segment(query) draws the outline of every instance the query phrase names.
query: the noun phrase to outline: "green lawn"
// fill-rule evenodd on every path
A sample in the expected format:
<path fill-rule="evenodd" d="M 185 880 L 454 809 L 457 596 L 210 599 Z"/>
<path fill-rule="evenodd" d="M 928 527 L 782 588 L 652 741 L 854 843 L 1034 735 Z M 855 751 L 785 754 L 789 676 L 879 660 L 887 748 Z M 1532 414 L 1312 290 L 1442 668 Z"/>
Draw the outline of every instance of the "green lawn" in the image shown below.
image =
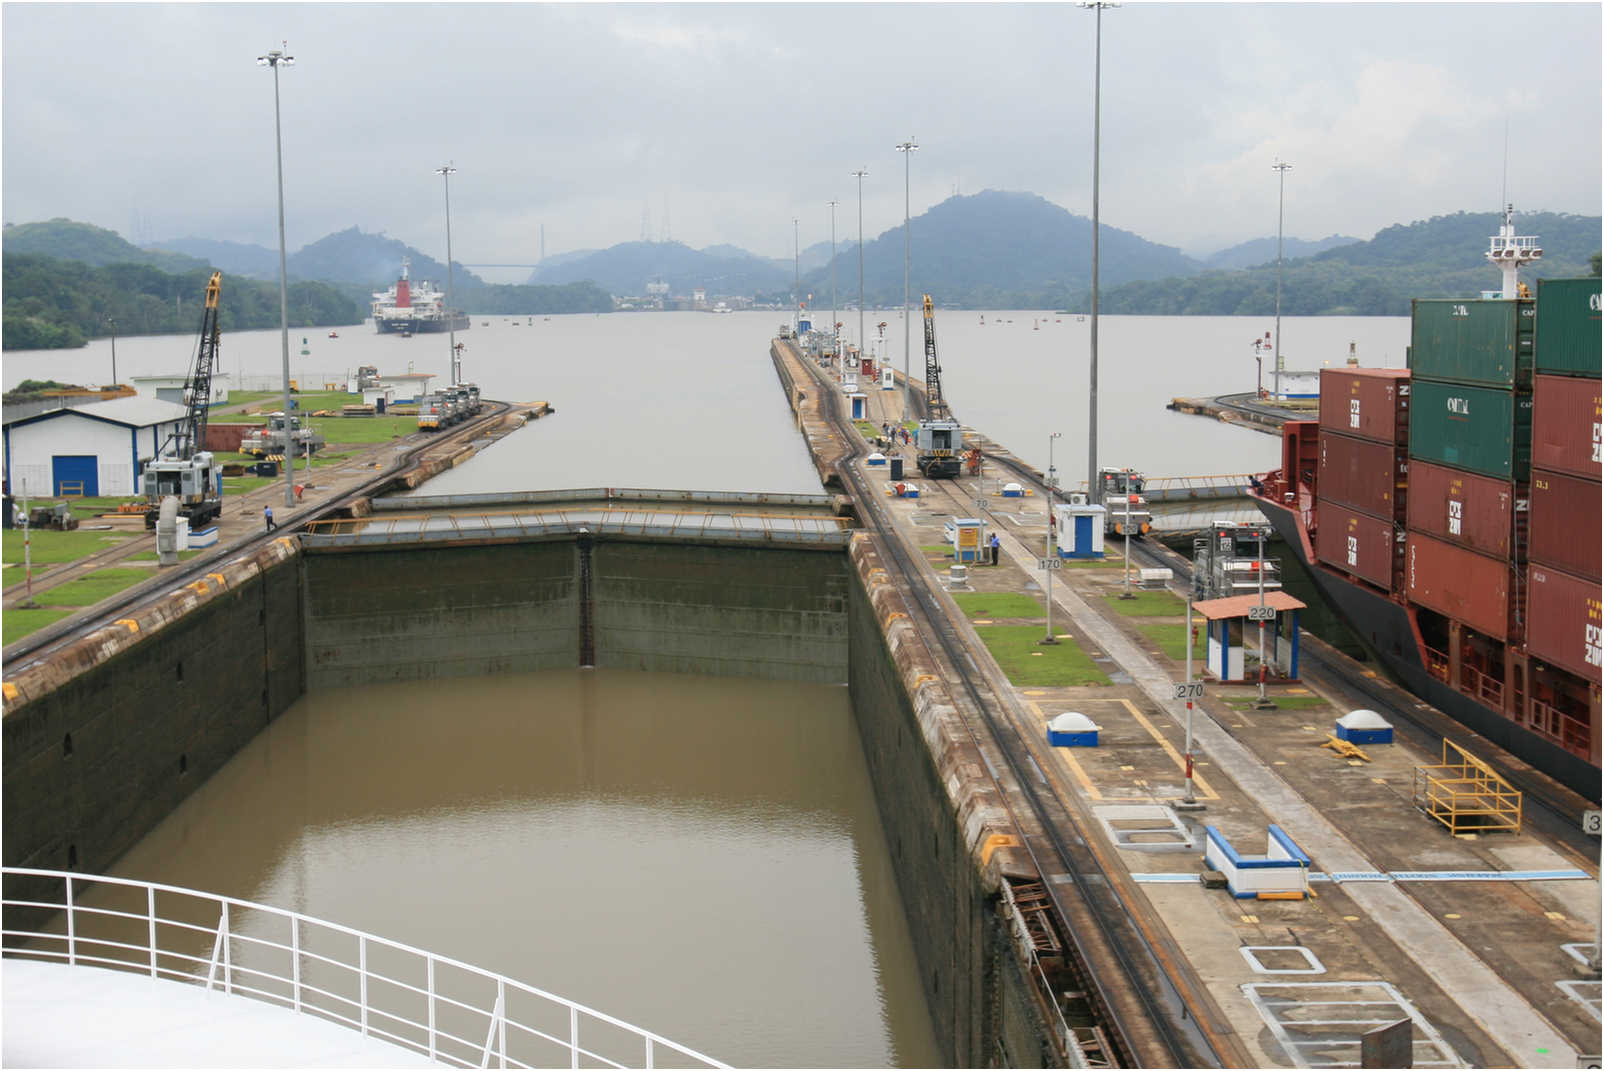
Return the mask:
<path fill-rule="evenodd" d="M 8 609 L 0 620 L 0 644 L 7 645 L 33 632 L 70 615 L 73 610 L 15 609 Z"/>
<path fill-rule="evenodd" d="M 977 632 L 1011 683 L 1017 686 L 1054 686 L 1107 685 L 1109 679 L 1073 640 L 1067 638 L 1054 645 L 1039 644 L 1045 633 L 1045 628 L 1032 625 L 1002 626 L 977 626 Z"/>
<path fill-rule="evenodd" d="M 1041 603 L 1027 596 L 1011 592 L 979 592 L 967 593 L 953 593 L 954 600 L 969 618 L 1015 618 L 1038 619 L 1044 617 L 1044 609 Z"/>
<path fill-rule="evenodd" d="M 36 567 L 41 564 L 56 564 L 78 560 L 94 552 L 120 543 L 134 536 L 125 533 L 80 530 L 74 531 L 33 530 L 31 542 L 31 559 Z M 4 549 L 0 559 L 7 563 L 22 563 L 24 559 L 24 532 L 10 529 L 0 534 Z"/>
<path fill-rule="evenodd" d="M 1128 600 L 1121 598 L 1121 592 L 1104 596 L 1110 606 L 1120 613 L 1129 616 L 1143 617 L 1148 616 L 1180 616 L 1185 614 L 1185 602 L 1166 591 L 1141 591 L 1133 588 L 1132 592 L 1133 598 Z"/>
<path fill-rule="evenodd" d="M 1178 663 L 1184 663 L 1186 655 L 1184 638 L 1185 624 L 1149 624 L 1138 626 L 1139 630 L 1157 643 L 1168 657 Z M 1200 662 L 1206 651 L 1207 637 L 1199 622 L 1198 632 L 1193 644 L 1193 657 L 1195 662 Z"/>
<path fill-rule="evenodd" d="M 153 570 L 145 568 L 107 568 L 87 573 L 36 595 L 35 602 L 43 606 L 85 607 L 96 603 L 155 575 Z"/>

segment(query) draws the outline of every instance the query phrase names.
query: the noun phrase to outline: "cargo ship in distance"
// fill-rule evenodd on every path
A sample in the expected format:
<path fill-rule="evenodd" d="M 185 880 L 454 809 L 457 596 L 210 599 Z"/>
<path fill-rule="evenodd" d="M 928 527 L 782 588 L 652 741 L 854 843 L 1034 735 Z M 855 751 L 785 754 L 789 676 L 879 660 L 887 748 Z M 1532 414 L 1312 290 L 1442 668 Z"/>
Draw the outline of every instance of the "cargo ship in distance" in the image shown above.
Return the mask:
<path fill-rule="evenodd" d="M 1486 257 L 1504 270 L 1504 289 L 1467 300 L 1414 300 L 1407 369 L 1332 368 L 1321 371 L 1319 421 L 1289 421 L 1282 427 L 1282 468 L 1258 477 L 1253 501 L 1311 575 L 1320 593 L 1402 685 L 1461 723 L 1587 799 L 1600 800 L 1600 699 L 1604 636 L 1601 614 L 1601 287 L 1600 278 L 1539 279 L 1535 297 L 1517 279 L 1517 270 L 1542 256 L 1535 238 L 1514 235 L 1513 211 L 1509 209 Z"/>
<path fill-rule="evenodd" d="M 403 257 L 400 277 L 387 291 L 373 293 L 372 316 L 378 333 L 435 333 L 467 330 L 471 319 L 459 310 L 446 310 L 445 295 L 428 281 L 420 281 L 414 285 L 409 278 L 410 259 Z"/>

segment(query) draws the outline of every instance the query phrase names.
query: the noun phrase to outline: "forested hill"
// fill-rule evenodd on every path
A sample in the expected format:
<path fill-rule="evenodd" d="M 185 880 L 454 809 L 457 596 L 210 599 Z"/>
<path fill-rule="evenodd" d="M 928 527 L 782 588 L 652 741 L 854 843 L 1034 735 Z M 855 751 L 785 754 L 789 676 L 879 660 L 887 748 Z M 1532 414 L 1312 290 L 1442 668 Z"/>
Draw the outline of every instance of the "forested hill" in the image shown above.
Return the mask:
<path fill-rule="evenodd" d="M 3 333 L 0 342 L 5 350 L 76 347 L 111 333 L 110 320 L 116 320 L 119 335 L 197 332 L 211 269 L 202 268 L 171 274 L 146 264 L 121 263 L 98 267 L 80 262 L 6 251 L 3 257 Z M 225 331 L 278 327 L 281 321 L 278 284 L 224 275 L 219 306 L 219 325 Z M 294 282 L 287 289 L 290 327 L 336 326 L 360 323 L 369 310 L 326 283 Z"/>
<path fill-rule="evenodd" d="M 93 266 L 113 264 L 147 264 L 172 273 L 207 267 L 207 260 L 177 252 L 143 249 L 128 242 L 114 231 L 64 218 L 56 218 L 49 221 L 6 225 L 0 231 L 0 243 L 6 253 L 33 254 L 80 262 Z"/>
<path fill-rule="evenodd" d="M 1370 241 L 1339 246 L 1308 257 L 1283 262 L 1281 311 L 1285 315 L 1409 315 L 1413 298 L 1472 297 L 1501 286 L 1502 274 L 1483 257 L 1502 221 L 1499 213 L 1460 213 L 1382 230 Z M 1132 283 L 1101 293 L 1100 310 L 1107 313 L 1145 315 L 1269 315 L 1275 312 L 1276 267 L 1273 263 L 1241 271 L 1213 271 L 1188 277 Z M 1544 259 L 1522 273 L 1524 281 L 1598 274 L 1592 258 L 1599 252 L 1601 217 L 1531 212 L 1517 216 L 1518 233 L 1539 236 Z"/>

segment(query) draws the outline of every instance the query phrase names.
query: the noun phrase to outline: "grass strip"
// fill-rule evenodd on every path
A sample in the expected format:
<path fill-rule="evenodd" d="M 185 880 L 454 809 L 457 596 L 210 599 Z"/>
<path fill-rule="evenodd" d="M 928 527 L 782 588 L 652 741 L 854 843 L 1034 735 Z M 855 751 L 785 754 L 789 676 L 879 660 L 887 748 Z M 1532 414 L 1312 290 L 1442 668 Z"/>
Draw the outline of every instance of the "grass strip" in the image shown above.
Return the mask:
<path fill-rule="evenodd" d="M 1185 603 L 1167 591 L 1132 591 L 1132 599 L 1124 599 L 1117 593 L 1104 596 L 1111 607 L 1123 615 L 1136 617 L 1157 616 L 1177 616 L 1185 614 Z"/>
<path fill-rule="evenodd" d="M 1059 687 L 1110 684 L 1108 678 L 1073 639 L 1063 638 L 1056 645 L 1039 644 L 1044 635 L 1044 628 L 1032 625 L 992 625 L 977 627 L 976 631 L 1011 683 L 1017 686 Z"/>
<path fill-rule="evenodd" d="M 1030 597 L 1012 592 L 954 592 L 953 599 L 969 618 L 1013 618 L 1040 619 L 1044 617 L 1043 605 Z"/>
<path fill-rule="evenodd" d="M 74 610 L 22 609 L 7 609 L 0 621 L 0 644 L 7 645 L 72 614 Z"/>
<path fill-rule="evenodd" d="M 58 585 L 35 596 L 35 602 L 43 606 L 86 607 L 96 603 L 155 575 L 153 570 L 146 568 L 108 568 L 90 572 Z"/>
<path fill-rule="evenodd" d="M 35 566 L 75 561 L 133 537 L 125 533 L 111 533 L 100 531 L 60 531 L 36 529 L 31 534 L 30 557 Z M 8 530 L 0 534 L 0 559 L 9 564 L 21 564 L 24 559 L 24 531 Z"/>
<path fill-rule="evenodd" d="M 1139 631 L 1157 643 L 1166 655 L 1177 663 L 1184 663 L 1186 655 L 1184 637 L 1186 626 L 1182 624 L 1148 624 L 1138 626 Z M 1206 651 L 1206 635 L 1200 627 L 1193 644 L 1193 657 L 1196 664 L 1200 665 Z"/>

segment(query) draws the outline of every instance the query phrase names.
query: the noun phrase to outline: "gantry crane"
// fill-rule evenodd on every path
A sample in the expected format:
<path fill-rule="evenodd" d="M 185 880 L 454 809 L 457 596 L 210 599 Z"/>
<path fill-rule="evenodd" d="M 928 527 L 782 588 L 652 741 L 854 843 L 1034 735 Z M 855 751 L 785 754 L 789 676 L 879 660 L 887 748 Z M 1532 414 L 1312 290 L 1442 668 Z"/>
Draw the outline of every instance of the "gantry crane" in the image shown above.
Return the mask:
<path fill-rule="evenodd" d="M 927 418 L 919 422 L 916 441 L 916 463 L 920 472 L 928 478 L 953 478 L 959 475 L 962 461 L 963 437 L 959 424 L 953 419 L 941 388 L 939 363 L 936 346 L 932 298 L 926 293 L 923 298 L 925 345 L 925 377 L 928 413 Z"/>
<path fill-rule="evenodd" d="M 185 385 L 186 415 L 155 457 L 146 465 L 142 475 L 142 489 L 147 503 L 146 528 L 154 528 L 163 498 L 177 497 L 180 515 L 187 518 L 192 530 L 203 526 L 221 513 L 221 474 L 212 454 L 204 449 L 213 374 L 220 338 L 218 319 L 221 273 L 215 271 L 207 284 L 201 332 L 193 367 Z"/>

